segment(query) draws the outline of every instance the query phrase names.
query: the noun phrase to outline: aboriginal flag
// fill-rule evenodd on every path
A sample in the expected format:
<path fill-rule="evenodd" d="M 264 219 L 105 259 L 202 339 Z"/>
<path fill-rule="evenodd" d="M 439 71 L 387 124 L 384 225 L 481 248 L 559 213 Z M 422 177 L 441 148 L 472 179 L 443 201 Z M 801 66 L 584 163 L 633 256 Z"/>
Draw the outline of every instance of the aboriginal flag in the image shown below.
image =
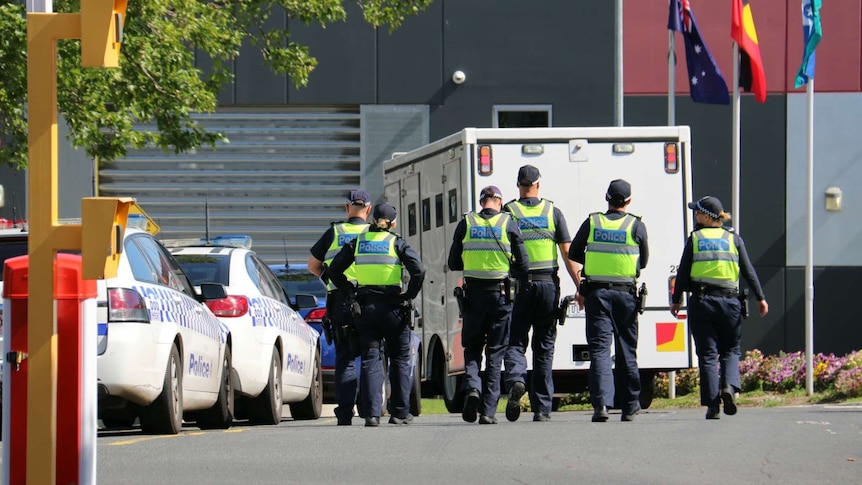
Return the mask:
<path fill-rule="evenodd" d="M 753 17 L 749 0 L 732 0 L 732 14 L 731 37 L 740 46 L 740 85 L 745 91 L 754 93 L 757 102 L 765 103 L 767 94 L 766 79 Z"/>

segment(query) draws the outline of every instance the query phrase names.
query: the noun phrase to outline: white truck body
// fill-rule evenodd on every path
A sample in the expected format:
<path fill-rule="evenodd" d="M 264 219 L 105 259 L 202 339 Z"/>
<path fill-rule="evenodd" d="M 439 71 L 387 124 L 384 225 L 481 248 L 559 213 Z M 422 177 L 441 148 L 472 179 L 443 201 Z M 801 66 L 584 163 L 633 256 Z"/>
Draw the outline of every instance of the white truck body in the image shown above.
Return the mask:
<path fill-rule="evenodd" d="M 589 213 L 606 211 L 605 192 L 611 179 L 623 178 L 631 183 L 633 195 L 629 211 L 640 216 L 648 231 L 650 255 L 647 267 L 642 272 L 638 283 L 645 282 L 649 291 L 644 314 L 639 317 L 638 364 L 645 374 L 693 367 L 694 357 L 687 320 L 673 318 L 669 312 L 670 289 L 692 221 L 686 202 L 691 199 L 690 131 L 688 127 L 605 127 L 486 129 L 469 128 L 384 162 L 385 199 L 398 208 L 398 232 L 419 252 L 428 272 L 416 305 L 422 315 L 414 331 L 422 337 L 422 382 L 440 385 L 451 411 L 459 409 L 458 376 L 464 372 L 464 358 L 460 335 L 462 323 L 452 290 L 462 282 L 462 272 L 447 270 L 447 259 L 455 227 L 467 211 L 479 210 L 478 191 L 491 184 L 501 188 L 505 202 L 519 197 L 516 182 L 518 168 L 528 163 L 541 169 L 540 197 L 550 200 L 563 212 L 572 238 Z M 584 314 L 571 305 L 565 325 L 559 326 L 553 365 L 556 390 L 559 395 L 584 390 L 589 363 Z M 575 285 L 565 269 L 563 257 L 558 251 L 562 295 L 575 294 Z M 480 174 L 480 147 L 490 147 L 491 173 Z M 666 152 L 675 149 L 677 170 L 667 170 Z"/>

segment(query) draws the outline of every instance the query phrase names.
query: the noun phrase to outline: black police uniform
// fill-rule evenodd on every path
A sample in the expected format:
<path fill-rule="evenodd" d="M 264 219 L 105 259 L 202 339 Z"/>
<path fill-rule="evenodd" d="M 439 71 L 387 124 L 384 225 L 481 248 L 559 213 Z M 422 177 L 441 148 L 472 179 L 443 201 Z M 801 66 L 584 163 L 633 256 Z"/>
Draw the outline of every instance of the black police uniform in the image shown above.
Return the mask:
<path fill-rule="evenodd" d="M 581 291 L 584 295 L 587 338 L 591 361 L 589 373 L 589 385 L 592 404 L 597 411 L 614 406 L 616 393 L 619 389 L 618 404 L 622 408 L 624 420 L 639 412 L 640 377 L 637 364 L 638 316 L 636 309 L 636 289 L 633 285 L 596 285 L 582 280 Z M 589 216 L 580 227 L 571 244 L 568 258 L 583 265 L 585 261 L 585 252 L 590 231 Z M 639 248 L 638 272 L 647 266 L 649 255 L 646 226 L 637 218 L 632 225 L 632 235 Z M 628 215 L 623 209 L 606 211 L 605 215 L 608 219 L 617 220 Z M 615 369 L 611 369 L 610 348 L 616 342 Z M 588 268 L 584 268 L 584 274 L 588 274 Z"/>
<path fill-rule="evenodd" d="M 737 291 L 720 288 L 715 288 L 692 281 L 690 275 L 693 258 L 693 243 L 690 235 L 684 248 L 671 301 L 676 304 L 681 303 L 683 292 L 690 292 L 687 310 L 687 317 L 695 342 L 699 363 L 701 404 L 713 410 L 709 417 L 716 418 L 720 399 L 720 393 L 726 390 L 733 393 L 740 392 L 739 362 L 741 353 L 740 344 L 742 333 L 742 305 Z M 765 296 L 742 239 L 738 234 L 732 233 L 733 239 L 738 251 L 740 274 L 756 297 L 757 301 L 765 300 Z M 724 412 L 731 414 L 736 411 L 728 412 L 727 405 Z M 732 232 L 731 228 L 724 229 Z"/>
<path fill-rule="evenodd" d="M 357 399 L 357 382 L 354 350 L 350 346 L 347 335 L 339 334 L 341 329 L 352 324 L 352 316 L 348 301 L 344 293 L 337 290 L 328 291 L 326 303 L 327 315 L 337 336 L 334 340 L 335 356 L 334 384 L 336 407 L 334 412 L 340 424 L 349 424 L 353 414 L 353 409 Z M 335 236 L 334 229 L 330 226 L 313 246 L 310 251 L 312 256 L 319 261 L 324 261 Z M 357 225 L 366 224 L 365 220 L 359 217 L 351 217 L 346 222 Z M 328 268 L 323 277 L 329 278 Z"/>
<path fill-rule="evenodd" d="M 378 418 L 382 415 L 383 405 L 381 392 L 372 392 L 383 387 L 384 377 L 380 349 L 385 340 L 386 356 L 390 362 L 390 380 L 391 386 L 390 415 L 399 420 L 413 420 L 409 413 L 409 397 L 413 382 L 410 376 L 409 348 L 410 334 L 409 322 L 404 318 L 404 312 L 408 310 L 405 304 L 417 296 L 425 277 L 425 269 L 416 252 L 406 241 L 398 236 L 394 244 L 400 263 L 410 276 L 407 289 L 402 295 L 401 286 L 364 286 L 360 280 L 356 289 L 344 276 L 343 272 L 353 264 L 355 257 L 356 239 L 346 244 L 333 260 L 330 269 L 330 278 L 339 290 L 347 294 L 355 293 L 361 308 L 361 316 L 356 320 L 362 360 L 361 387 L 368 391 L 360 393 L 360 414 L 366 417 L 366 426 L 371 418 Z M 371 225 L 369 232 L 386 231 Z"/>
<path fill-rule="evenodd" d="M 500 394 L 501 369 L 508 339 L 512 308 L 512 303 L 503 290 L 503 280 L 489 280 L 464 277 L 466 299 L 461 336 L 465 362 L 465 377 L 462 384 L 462 392 L 468 393 L 481 388 L 482 406 L 476 411 L 489 418 L 494 418 Z M 509 273 L 521 279 L 525 276 L 528 266 L 528 258 L 517 224 L 510 218 L 506 227 L 513 257 Z M 464 266 L 462 258 L 463 242 L 467 227 L 466 219 L 462 219 L 456 227 L 448 259 L 448 268 L 453 271 L 464 271 Z M 480 218 L 489 219 L 500 213 L 493 209 L 487 208 L 478 213 Z M 479 374 L 483 349 L 486 357 L 484 382 Z"/>
<path fill-rule="evenodd" d="M 539 417 L 549 415 L 552 409 L 554 387 L 552 370 L 555 340 L 557 334 L 555 313 L 560 297 L 559 277 L 555 268 L 528 270 L 525 284 L 519 285 L 514 303 L 508 347 L 505 354 L 505 381 L 509 390 L 517 382 L 526 383 L 527 373 L 526 348 L 530 340 L 529 333 L 532 326 L 532 335 L 533 369 L 529 396 L 533 413 Z M 545 236 L 554 246 L 555 255 L 559 244 L 569 243 L 571 239 L 565 219 L 558 208 L 554 206 L 553 215 L 555 230 L 553 234 L 549 233 Z M 528 206 L 537 206 L 542 199 L 534 197 L 525 197 L 518 200 L 521 204 Z M 517 220 L 520 229 L 530 228 L 530 222 Z"/>

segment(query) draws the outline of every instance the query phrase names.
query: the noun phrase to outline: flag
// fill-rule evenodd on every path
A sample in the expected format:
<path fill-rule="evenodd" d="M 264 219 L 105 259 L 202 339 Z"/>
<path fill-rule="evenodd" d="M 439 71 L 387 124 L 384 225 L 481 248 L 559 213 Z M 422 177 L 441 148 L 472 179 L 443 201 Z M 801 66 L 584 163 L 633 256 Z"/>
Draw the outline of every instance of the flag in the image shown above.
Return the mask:
<path fill-rule="evenodd" d="M 757 102 L 765 103 L 767 94 L 766 79 L 753 17 L 749 0 L 732 0 L 732 14 L 731 37 L 740 47 L 740 77 L 739 84 L 745 91 L 754 93 Z"/>
<path fill-rule="evenodd" d="M 807 83 L 809 80 L 814 78 L 815 68 L 815 49 L 819 43 L 822 37 L 822 29 L 820 16 L 821 0 L 802 0 L 802 13 L 804 40 L 805 45 L 802 62 L 797 73 L 795 84 L 795 88 L 799 88 Z"/>
<path fill-rule="evenodd" d="M 702 39 L 694 17 L 690 8 L 689 0 L 671 0 L 669 14 L 668 29 L 682 33 L 685 42 L 686 58 L 691 97 L 695 102 L 715 104 L 730 104 L 727 84 L 711 53 Z"/>

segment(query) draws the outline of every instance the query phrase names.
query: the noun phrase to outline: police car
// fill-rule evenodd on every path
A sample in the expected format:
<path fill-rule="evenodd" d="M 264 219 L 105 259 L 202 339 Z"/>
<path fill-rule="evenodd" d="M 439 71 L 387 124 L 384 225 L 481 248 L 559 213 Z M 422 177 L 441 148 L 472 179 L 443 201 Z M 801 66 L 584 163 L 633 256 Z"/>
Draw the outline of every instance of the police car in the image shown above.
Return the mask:
<path fill-rule="evenodd" d="M 251 238 L 247 236 L 223 236 L 206 240 L 179 240 L 165 241 L 173 255 L 190 277 L 194 285 L 214 283 L 224 284 L 228 294 L 227 298 L 206 302 L 217 317 L 232 330 L 234 368 L 236 372 L 237 416 L 261 424 L 278 424 L 281 420 L 282 404 L 288 403 L 293 419 L 317 419 L 321 414 L 323 400 L 319 333 L 305 322 L 296 310 L 317 307 L 316 297 L 309 295 L 296 295 L 296 305 L 289 300 L 277 278 L 266 264 L 251 249 Z"/>
<path fill-rule="evenodd" d="M 98 415 L 107 428 L 131 426 L 138 417 L 144 433 L 176 434 L 180 431 L 184 418 L 196 421 L 201 428 L 229 428 L 233 419 L 232 339 L 229 331 L 203 302 L 226 297 L 225 287 L 217 284 L 204 285 L 197 292 L 179 264 L 153 236 L 144 230 L 147 220 L 130 215 L 123 242 L 123 250 L 116 277 L 97 281 L 97 303 L 98 337 L 97 347 Z"/>

